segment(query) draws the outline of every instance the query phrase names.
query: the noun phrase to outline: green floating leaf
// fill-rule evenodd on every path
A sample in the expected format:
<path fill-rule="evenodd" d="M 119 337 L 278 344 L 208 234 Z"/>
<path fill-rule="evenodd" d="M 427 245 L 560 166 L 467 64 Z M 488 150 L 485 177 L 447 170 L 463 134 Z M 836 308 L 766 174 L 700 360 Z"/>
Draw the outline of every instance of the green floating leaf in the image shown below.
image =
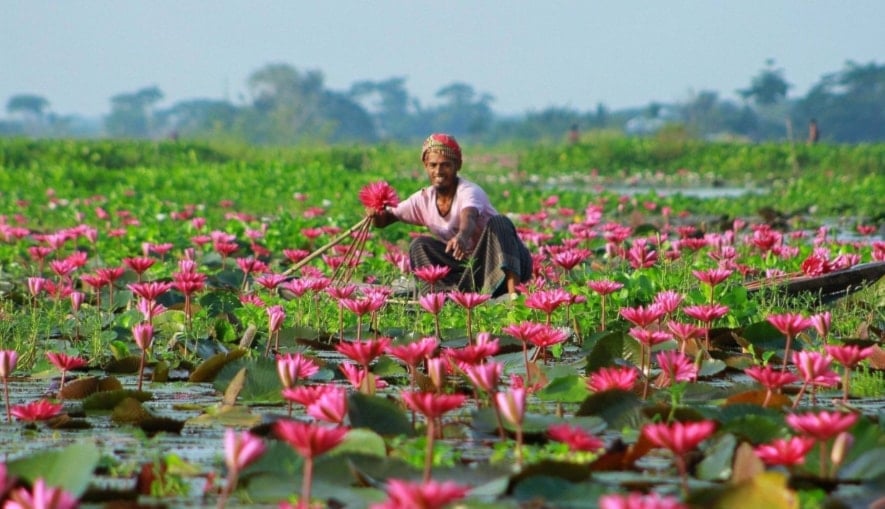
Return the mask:
<path fill-rule="evenodd" d="M 194 383 L 199 383 L 212 382 L 226 365 L 244 356 L 248 350 L 237 348 L 229 352 L 216 354 L 202 362 L 191 374 L 188 381 Z"/>
<path fill-rule="evenodd" d="M 414 433 L 409 417 L 399 405 L 385 398 L 377 396 L 369 396 L 358 392 L 348 395 L 348 417 L 353 428 L 367 428 L 383 436 L 405 435 L 410 436 Z"/>
<path fill-rule="evenodd" d="M 384 439 L 378 434 L 366 428 L 354 428 L 349 430 L 342 443 L 337 446 L 330 453 L 331 455 L 354 454 L 359 454 L 369 456 L 386 457 L 387 453 L 386 445 Z"/>
<path fill-rule="evenodd" d="M 593 509 L 597 507 L 597 500 L 603 495 L 611 491 L 611 487 L 598 483 L 574 483 L 562 478 L 545 475 L 537 475 L 525 479 L 514 487 L 512 495 L 518 501 L 523 502 L 531 508 L 536 501 L 543 500 L 545 506 L 555 507 L 565 509 L 577 509 L 582 508 Z"/>
<path fill-rule="evenodd" d="M 225 391 L 233 379 L 241 369 L 246 368 L 245 381 L 236 399 L 240 402 L 246 404 L 270 404 L 284 402 L 281 393 L 282 386 L 274 359 L 261 358 L 253 359 L 239 358 L 226 363 L 215 378 L 213 385 L 218 391 Z"/>
<path fill-rule="evenodd" d="M 144 408 L 139 400 L 129 397 L 122 399 L 119 404 L 114 407 L 111 418 L 114 423 L 121 424 L 135 424 L 137 425 L 146 420 L 153 417 L 151 413 Z"/>
<path fill-rule="evenodd" d="M 696 476 L 700 479 L 714 481 L 724 481 L 729 479 L 732 474 L 732 466 L 737 440 L 733 434 L 728 433 L 720 434 L 714 438 L 707 450 L 707 456 L 696 466 Z"/>
<path fill-rule="evenodd" d="M 591 475 L 591 471 L 588 465 L 560 461 L 546 460 L 545 460 L 525 466 L 522 470 L 511 478 L 511 489 L 528 479 L 538 476 L 561 479 L 571 482 L 580 482 L 588 480 Z"/>
<path fill-rule="evenodd" d="M 576 403 L 584 401 L 589 395 L 585 379 L 578 375 L 571 375 L 553 379 L 550 383 L 535 394 L 541 401 L 551 401 L 563 403 Z"/>
<path fill-rule="evenodd" d="M 99 392 L 88 397 L 83 402 L 83 407 L 84 411 L 111 411 L 127 398 L 131 398 L 139 402 L 149 401 L 153 399 L 152 393 L 144 391 L 128 390 L 119 390 L 115 391 Z"/>
<path fill-rule="evenodd" d="M 608 331 L 596 339 L 587 356 L 587 364 L 586 369 L 588 374 L 600 368 L 613 365 L 616 359 L 622 358 L 624 354 L 625 334 L 621 331 Z"/>
<path fill-rule="evenodd" d="M 724 361 L 716 359 L 705 359 L 702 363 L 697 377 L 702 378 L 711 377 L 724 371 L 727 367 Z"/>
<path fill-rule="evenodd" d="M 27 480 L 31 483 L 42 477 L 47 485 L 60 487 L 77 497 L 83 494 L 93 478 L 93 473 L 99 461 L 100 455 L 99 451 L 92 443 L 77 443 L 59 450 L 44 451 L 27 457 L 7 462 L 8 473 Z"/>
<path fill-rule="evenodd" d="M 639 416 L 642 405 L 641 399 L 632 392 L 617 390 L 610 390 L 594 394 L 585 399 L 575 414 L 577 416 L 597 416 L 605 420 L 610 428 L 619 429 L 635 423 Z"/>

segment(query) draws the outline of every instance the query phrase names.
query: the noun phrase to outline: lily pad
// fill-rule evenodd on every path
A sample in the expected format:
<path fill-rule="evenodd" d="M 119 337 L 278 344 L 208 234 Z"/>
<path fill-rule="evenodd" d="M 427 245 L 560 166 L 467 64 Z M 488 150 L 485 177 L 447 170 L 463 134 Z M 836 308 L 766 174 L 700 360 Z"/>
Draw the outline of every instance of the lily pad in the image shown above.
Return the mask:
<path fill-rule="evenodd" d="M 639 419 L 642 402 L 639 397 L 631 392 L 616 390 L 610 390 L 594 394 L 585 399 L 574 415 L 579 416 L 596 416 L 605 420 L 610 428 L 619 429 L 625 426 L 634 425 Z"/>
<path fill-rule="evenodd" d="M 370 396 L 358 392 L 348 395 L 348 415 L 351 425 L 355 428 L 367 428 L 383 436 L 406 435 L 410 437 L 413 433 L 411 422 L 402 408 L 391 400 L 377 396 Z"/>
<path fill-rule="evenodd" d="M 586 382 L 583 377 L 576 375 L 571 375 L 563 377 L 555 378 L 546 386 L 535 394 L 541 401 L 551 401 L 563 403 L 577 403 L 586 399 L 590 394 L 586 386 Z"/>
<path fill-rule="evenodd" d="M 100 454 L 96 446 L 86 442 L 71 445 L 62 449 L 40 452 L 27 457 L 7 462 L 8 473 L 32 482 L 39 478 L 43 478 L 48 485 L 61 487 L 76 497 L 84 493 L 92 479 L 94 470 L 99 462 Z"/>

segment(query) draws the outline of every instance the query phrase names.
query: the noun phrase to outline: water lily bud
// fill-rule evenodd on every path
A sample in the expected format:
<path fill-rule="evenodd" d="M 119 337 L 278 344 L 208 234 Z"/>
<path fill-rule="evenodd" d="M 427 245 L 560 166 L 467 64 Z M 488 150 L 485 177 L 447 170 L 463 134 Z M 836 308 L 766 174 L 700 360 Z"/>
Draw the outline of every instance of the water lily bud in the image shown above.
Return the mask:
<path fill-rule="evenodd" d="M 847 452 L 853 443 L 853 437 L 848 431 L 844 431 L 839 433 L 834 440 L 831 452 L 831 459 L 834 469 L 844 461 Z"/>

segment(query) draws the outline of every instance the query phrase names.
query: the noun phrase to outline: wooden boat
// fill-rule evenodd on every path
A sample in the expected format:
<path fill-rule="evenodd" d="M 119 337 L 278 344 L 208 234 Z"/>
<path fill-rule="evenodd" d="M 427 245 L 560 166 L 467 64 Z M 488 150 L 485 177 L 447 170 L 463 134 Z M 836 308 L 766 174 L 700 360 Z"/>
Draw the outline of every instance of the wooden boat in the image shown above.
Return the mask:
<path fill-rule="evenodd" d="M 750 282 L 745 285 L 751 294 L 766 289 L 770 289 L 790 295 L 805 293 L 817 295 L 821 301 L 828 302 L 846 296 L 876 282 L 885 275 L 885 262 L 871 262 L 862 264 L 846 269 L 817 276 L 806 276 L 801 272 Z"/>

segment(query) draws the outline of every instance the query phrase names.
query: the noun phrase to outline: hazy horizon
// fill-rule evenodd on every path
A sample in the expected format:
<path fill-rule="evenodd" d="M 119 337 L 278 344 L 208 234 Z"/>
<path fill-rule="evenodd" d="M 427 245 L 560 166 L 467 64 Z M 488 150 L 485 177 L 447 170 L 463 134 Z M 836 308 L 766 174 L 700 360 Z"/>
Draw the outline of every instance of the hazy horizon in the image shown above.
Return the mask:
<path fill-rule="evenodd" d="M 248 100 L 247 76 L 269 63 L 288 63 L 300 71 L 321 70 L 327 88 L 345 92 L 355 81 L 404 77 L 406 90 L 426 106 L 435 104 L 434 93 L 451 82 L 463 82 L 495 97 L 492 107 L 497 114 L 518 114 L 556 106 L 591 111 L 600 103 L 612 109 L 685 101 L 695 92 L 713 90 L 723 99 L 736 99 L 735 90 L 746 87 L 770 58 L 793 86 L 787 97 L 801 96 L 825 74 L 841 70 L 849 59 L 862 64 L 882 60 L 885 37 L 881 31 L 885 2 L 863 0 L 847 3 L 789 0 L 735 2 L 719 1 L 638 2 L 513 1 L 506 4 L 459 1 L 443 4 L 410 1 L 260 2 L 187 0 L 147 2 L 68 2 L 0 0 L 5 15 L 0 23 L 0 98 L 4 105 L 12 95 L 28 93 L 46 97 L 53 112 L 91 117 L 109 113 L 111 96 L 155 85 L 165 93 L 160 107 L 195 98 L 227 99 L 238 105 Z"/>

